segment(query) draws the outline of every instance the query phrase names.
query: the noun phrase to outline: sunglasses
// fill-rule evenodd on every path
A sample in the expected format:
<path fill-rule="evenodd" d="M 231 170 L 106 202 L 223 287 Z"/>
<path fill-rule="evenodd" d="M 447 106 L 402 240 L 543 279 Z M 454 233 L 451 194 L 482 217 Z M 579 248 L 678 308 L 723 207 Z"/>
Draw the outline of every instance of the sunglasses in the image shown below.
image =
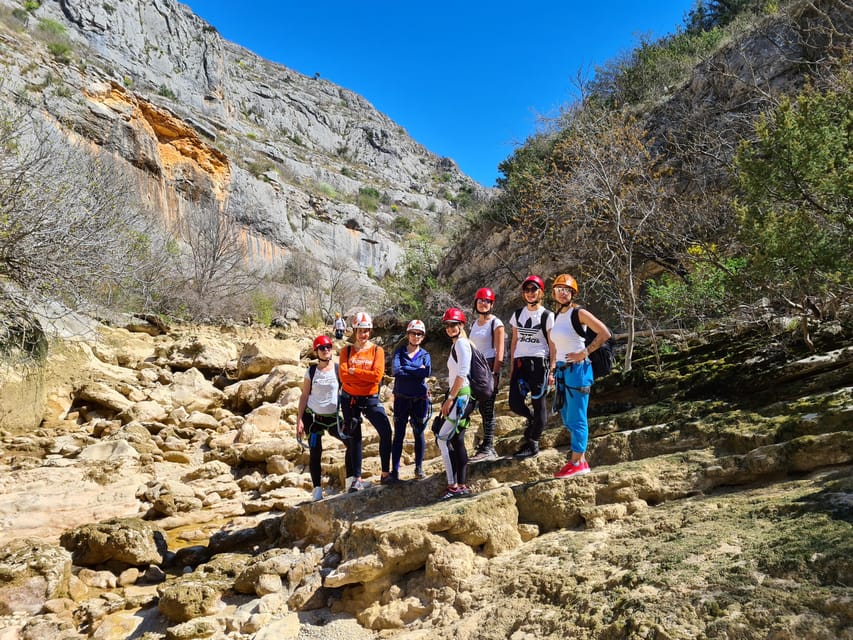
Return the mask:
<path fill-rule="evenodd" d="M 523 293 L 533 293 L 539 290 L 539 288 L 537 287 L 525 287 L 522 289 Z"/>
<path fill-rule="evenodd" d="M 412 331 L 407 333 L 409 333 L 409 335 L 416 337 L 423 337 L 425 333 Z"/>
<path fill-rule="evenodd" d="M 475 302 L 487 304 L 492 304 L 492 301 L 487 299 L 482 298 L 477 298 Z"/>
<path fill-rule="evenodd" d="M 443 325 L 445 329 L 453 327 L 461 326 L 461 323 L 455 322 L 444 322 Z"/>
<path fill-rule="evenodd" d="M 320 351 L 332 350 L 333 346 L 329 345 L 318 346 L 317 350 Z"/>
<path fill-rule="evenodd" d="M 553 288 L 553 292 L 555 293 L 562 294 L 566 294 L 572 291 L 572 289 L 568 287 L 561 286 L 557 286 Z"/>

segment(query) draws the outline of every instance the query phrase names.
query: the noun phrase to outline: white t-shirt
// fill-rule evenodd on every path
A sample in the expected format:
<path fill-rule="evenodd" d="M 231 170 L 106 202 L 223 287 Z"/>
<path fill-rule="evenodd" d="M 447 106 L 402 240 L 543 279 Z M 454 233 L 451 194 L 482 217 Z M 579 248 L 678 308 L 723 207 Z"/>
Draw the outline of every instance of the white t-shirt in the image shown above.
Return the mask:
<path fill-rule="evenodd" d="M 518 339 L 515 347 L 515 351 L 512 355 L 513 358 L 528 357 L 549 357 L 549 347 L 543 331 L 540 326 L 543 313 L 548 310 L 541 306 L 532 313 L 525 305 L 517 316 L 514 312 L 509 324 L 518 331 Z M 545 327 L 549 332 L 553 326 L 554 314 L 549 312 Z"/>
<path fill-rule="evenodd" d="M 448 382 L 451 389 L 457 377 L 463 377 L 464 381 L 463 386 L 469 386 L 468 376 L 470 372 L 472 354 L 470 341 L 460 336 L 455 342 L 452 348 L 447 362 L 448 368 Z M 452 357 L 455 350 L 458 360 Z"/>
<path fill-rule="evenodd" d="M 329 415 L 337 413 L 339 385 L 334 366 L 325 371 L 316 370 L 307 403 L 307 407 L 316 414 L 323 415 Z M 306 371 L 305 379 L 310 381 L 310 369 Z"/>
<path fill-rule="evenodd" d="M 566 312 L 557 315 L 552 327 L 550 335 L 551 339 L 555 346 L 557 362 L 565 361 L 566 354 L 582 351 L 586 346 L 584 339 L 575 331 L 571 319 L 571 313 L 577 313 L 577 309 L 571 309 Z"/>
<path fill-rule="evenodd" d="M 472 325 L 469 332 L 469 339 L 478 350 L 488 359 L 492 359 L 496 357 L 496 352 L 493 335 L 498 328 L 504 326 L 502 321 L 498 318 L 494 316 L 483 325 L 479 325 L 479 321 L 475 320 Z"/>

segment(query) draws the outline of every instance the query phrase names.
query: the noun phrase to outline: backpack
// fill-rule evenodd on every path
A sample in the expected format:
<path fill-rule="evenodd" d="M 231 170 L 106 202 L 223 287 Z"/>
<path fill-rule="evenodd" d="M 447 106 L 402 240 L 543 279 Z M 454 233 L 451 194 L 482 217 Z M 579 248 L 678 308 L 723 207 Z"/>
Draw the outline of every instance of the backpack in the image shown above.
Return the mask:
<path fill-rule="evenodd" d="M 540 318 L 540 328 L 542 332 L 545 346 L 548 348 L 547 322 L 551 312 L 547 309 L 543 309 Z M 514 312 L 512 317 L 513 317 L 517 326 L 520 322 L 520 314 L 525 307 L 521 307 Z"/>
<path fill-rule="evenodd" d="M 494 393 L 494 375 L 492 369 L 484 355 L 469 341 L 472 353 L 470 371 L 468 376 L 472 394 L 476 398 L 478 402 L 483 403 L 489 400 Z M 451 355 L 454 360 L 458 362 L 454 344 L 454 346 L 451 350 Z"/>
<path fill-rule="evenodd" d="M 615 340 L 612 336 L 597 349 L 589 354 L 589 358 L 591 362 L 593 370 L 594 378 L 604 377 L 610 373 L 613 367 L 615 357 L 614 354 Z M 588 327 L 585 328 L 581 323 L 577 311 L 582 307 L 573 307 L 570 313 L 572 325 L 577 334 L 582 337 L 587 345 L 592 343 L 598 334 Z"/>

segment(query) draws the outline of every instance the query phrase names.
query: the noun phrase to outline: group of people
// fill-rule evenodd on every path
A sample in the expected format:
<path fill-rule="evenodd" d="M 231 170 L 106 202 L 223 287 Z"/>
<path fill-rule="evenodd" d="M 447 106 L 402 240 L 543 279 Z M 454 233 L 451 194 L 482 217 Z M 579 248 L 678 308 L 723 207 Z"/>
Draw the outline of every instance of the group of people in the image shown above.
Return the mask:
<path fill-rule="evenodd" d="M 298 407 L 297 436 L 307 435 L 314 500 L 322 500 L 321 474 L 322 434 L 326 431 L 345 442 L 346 490 L 354 493 L 369 486 L 362 478 L 362 422 L 365 417 L 378 432 L 382 484 L 400 483 L 399 471 L 407 425 L 413 426 L 416 479 L 424 478 L 425 433 L 432 405 L 426 381 L 432 374 L 431 356 L 422 346 L 426 327 L 421 320 L 411 320 L 406 329 L 406 343 L 395 350 L 392 361 L 394 430 L 378 395 L 385 368 L 384 349 L 370 340 L 373 323 L 368 313 L 358 312 L 352 319 L 353 341 L 340 350 L 338 365 L 332 362 L 333 341 L 324 334 L 313 340 L 318 362 L 307 370 Z M 526 419 L 523 443 L 513 456 L 520 460 L 539 455 L 539 440 L 546 426 L 548 391 L 554 388 L 562 423 L 571 435 L 571 458 L 554 474 L 558 479 L 580 476 L 591 472 L 585 457 L 588 439 L 587 411 L 593 375 L 589 354 L 604 344 L 612 335 L 606 325 L 587 310 L 573 304 L 579 288 L 576 281 L 570 274 L 559 274 L 552 284 L 555 311 L 544 308 L 545 282 L 537 275 L 529 275 L 521 285 L 524 305 L 511 316 L 509 409 Z M 505 357 L 505 324 L 492 312 L 497 298 L 490 288 L 481 288 L 475 293 L 474 318 L 466 331 L 467 315 L 459 308 L 446 309 L 441 321 L 452 346 L 447 362 L 448 390 L 432 426 L 445 468 L 447 487 L 442 497 L 446 499 L 467 495 L 467 468 L 469 463 L 498 459 L 495 447 L 495 401 Z M 492 370 L 495 393 L 478 403 L 472 395 L 470 380 L 473 347 L 482 353 Z M 481 412 L 483 433 L 477 451 L 469 459 L 464 439 L 470 416 L 476 408 Z M 589 345 L 575 327 L 588 327 L 597 335 Z M 345 325 L 337 314 L 334 327 L 336 338 L 342 337 Z"/>

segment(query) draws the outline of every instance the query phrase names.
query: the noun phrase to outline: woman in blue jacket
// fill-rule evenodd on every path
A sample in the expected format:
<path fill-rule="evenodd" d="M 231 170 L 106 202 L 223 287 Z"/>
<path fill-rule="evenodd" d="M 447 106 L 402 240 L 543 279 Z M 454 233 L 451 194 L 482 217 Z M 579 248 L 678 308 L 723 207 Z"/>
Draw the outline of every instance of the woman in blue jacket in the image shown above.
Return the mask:
<path fill-rule="evenodd" d="M 425 324 L 419 320 L 412 320 L 407 327 L 407 343 L 396 350 L 393 357 L 394 395 L 393 411 L 394 417 L 394 434 L 392 448 L 392 468 L 391 473 L 384 483 L 399 482 L 399 468 L 407 425 L 411 421 L 414 438 L 415 464 L 415 477 L 421 479 L 425 477 L 423 466 L 425 447 L 424 433 L 429 407 L 428 389 L 425 381 L 431 374 L 431 361 L 429 353 L 420 346 L 425 336 Z"/>

